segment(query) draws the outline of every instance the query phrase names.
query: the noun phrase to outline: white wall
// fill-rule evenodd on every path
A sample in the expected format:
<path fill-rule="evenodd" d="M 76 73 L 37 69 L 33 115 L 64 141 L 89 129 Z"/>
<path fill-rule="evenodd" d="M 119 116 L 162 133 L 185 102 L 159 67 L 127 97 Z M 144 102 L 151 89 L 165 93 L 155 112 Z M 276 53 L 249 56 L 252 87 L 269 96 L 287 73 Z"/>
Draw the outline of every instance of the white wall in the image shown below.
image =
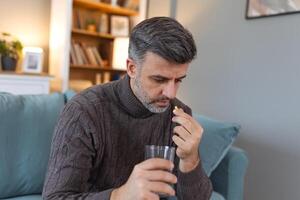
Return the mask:
<path fill-rule="evenodd" d="M 44 51 L 44 70 L 47 70 L 48 64 L 49 30 L 50 8 L 51 0 L 0 0 L 0 32 L 8 32 L 18 37 L 25 46 L 35 46 L 42 47 Z"/>
<path fill-rule="evenodd" d="M 245 200 L 266 199 L 271 200 L 300 199 L 300 144 L 300 109 L 299 105 L 300 99 L 299 87 L 300 83 L 300 14 L 251 20 L 244 20 L 246 0 L 237 1 L 233 0 L 220 1 L 216 0 L 178 0 L 177 11 L 177 19 L 183 23 L 194 34 L 198 49 L 198 56 L 192 65 L 187 79 L 180 91 L 180 97 L 193 107 L 193 111 L 223 120 L 237 122 L 243 126 L 237 144 L 248 152 L 250 163 L 246 179 Z"/>

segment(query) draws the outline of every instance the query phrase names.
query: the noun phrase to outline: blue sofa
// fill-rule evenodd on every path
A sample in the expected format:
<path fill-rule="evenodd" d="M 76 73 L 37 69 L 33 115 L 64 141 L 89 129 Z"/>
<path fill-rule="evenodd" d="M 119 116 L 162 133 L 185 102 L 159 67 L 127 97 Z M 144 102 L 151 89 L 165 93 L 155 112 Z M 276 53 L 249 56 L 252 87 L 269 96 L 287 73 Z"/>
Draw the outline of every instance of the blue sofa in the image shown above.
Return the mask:
<path fill-rule="evenodd" d="M 75 94 L 72 92 L 68 92 L 64 94 L 58 93 L 54 93 L 47 95 L 13 95 L 5 93 L 0 93 L 0 199 L 23 200 L 42 200 L 41 196 L 51 143 L 52 134 L 60 112 L 65 103 Z M 210 177 L 213 184 L 214 192 L 211 198 L 213 200 L 239 200 L 243 199 L 243 184 L 248 161 L 247 157 L 244 151 L 236 147 L 231 146 L 238 132 L 238 125 L 219 122 L 196 114 L 196 119 L 203 125 L 205 132 L 200 147 L 201 156 L 205 170 Z"/>

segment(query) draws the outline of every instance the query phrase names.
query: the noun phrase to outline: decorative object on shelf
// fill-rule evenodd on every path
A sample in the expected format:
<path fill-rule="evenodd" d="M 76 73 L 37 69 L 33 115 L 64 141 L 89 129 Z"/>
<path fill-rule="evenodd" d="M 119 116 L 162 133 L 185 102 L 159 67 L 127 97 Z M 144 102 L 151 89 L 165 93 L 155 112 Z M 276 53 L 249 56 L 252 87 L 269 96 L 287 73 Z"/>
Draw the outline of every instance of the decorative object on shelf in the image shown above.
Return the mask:
<path fill-rule="evenodd" d="M 247 4 L 246 13 L 246 19 L 260 18 L 265 17 L 283 15 L 289 14 L 298 13 L 300 12 L 300 0 L 248 0 Z"/>
<path fill-rule="evenodd" d="M 126 70 L 127 66 L 126 65 L 126 59 L 128 58 L 128 54 L 129 38 L 127 37 L 118 37 L 114 39 L 113 56 L 113 68 L 116 69 Z"/>
<path fill-rule="evenodd" d="M 108 15 L 104 13 L 102 13 L 100 17 L 99 30 L 100 33 L 108 33 L 108 29 L 109 31 L 108 26 L 109 28 L 108 21 Z"/>
<path fill-rule="evenodd" d="M 123 4 L 124 7 L 131 10 L 139 11 L 140 0 L 126 0 Z"/>
<path fill-rule="evenodd" d="M 23 51 L 24 53 L 23 67 L 22 70 L 23 72 L 34 73 L 40 73 L 42 72 L 43 54 L 43 49 L 38 47 L 25 47 Z"/>
<path fill-rule="evenodd" d="M 125 16 L 121 16 L 113 15 L 111 17 L 111 34 L 115 36 L 128 36 L 129 34 L 129 18 Z"/>
<path fill-rule="evenodd" d="M 0 38 L 0 47 L 1 61 L 2 69 L 4 70 L 15 71 L 19 57 L 20 57 L 21 53 L 23 47 L 21 42 L 16 38 L 11 35 L 12 34 L 6 33 L 1 33 Z"/>
<path fill-rule="evenodd" d="M 94 32 L 98 31 L 96 29 L 96 20 L 91 18 L 90 18 L 86 20 L 86 27 L 87 31 Z"/>

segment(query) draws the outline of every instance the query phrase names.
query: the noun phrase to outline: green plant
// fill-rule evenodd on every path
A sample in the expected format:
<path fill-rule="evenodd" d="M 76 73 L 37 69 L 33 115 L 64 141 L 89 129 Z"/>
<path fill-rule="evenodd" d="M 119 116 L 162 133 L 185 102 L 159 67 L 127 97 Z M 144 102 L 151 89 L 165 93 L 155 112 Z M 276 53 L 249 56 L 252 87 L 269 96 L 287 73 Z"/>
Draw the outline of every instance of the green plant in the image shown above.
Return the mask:
<path fill-rule="evenodd" d="M 0 38 L 0 53 L 2 56 L 6 56 L 11 57 L 17 59 L 18 59 L 21 54 L 21 52 L 23 48 L 23 46 L 21 42 L 10 34 L 8 33 L 1 33 Z"/>
<path fill-rule="evenodd" d="M 96 25 L 96 20 L 91 18 L 86 20 L 86 24 L 87 26 L 90 25 Z"/>

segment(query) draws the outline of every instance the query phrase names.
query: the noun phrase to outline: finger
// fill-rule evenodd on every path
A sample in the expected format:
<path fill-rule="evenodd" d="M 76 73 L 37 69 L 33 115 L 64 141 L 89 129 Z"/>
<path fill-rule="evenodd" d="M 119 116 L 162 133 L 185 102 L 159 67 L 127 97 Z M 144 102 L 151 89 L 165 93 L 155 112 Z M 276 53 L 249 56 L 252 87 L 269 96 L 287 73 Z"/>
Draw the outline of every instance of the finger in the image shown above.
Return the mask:
<path fill-rule="evenodd" d="M 141 199 L 147 199 L 156 200 L 160 200 L 160 199 L 159 195 L 150 191 L 144 191 L 142 195 L 141 194 Z"/>
<path fill-rule="evenodd" d="M 201 139 L 202 134 L 200 130 L 200 132 L 196 132 L 192 134 L 185 129 L 184 127 L 180 126 L 176 126 L 175 128 L 174 126 L 173 132 L 177 134 L 177 136 L 178 136 L 187 143 L 191 144 L 189 145 L 194 145 L 195 141 L 198 145 Z"/>
<path fill-rule="evenodd" d="M 197 138 L 201 138 L 202 135 L 204 130 L 203 129 L 201 125 L 194 119 L 192 117 L 189 119 L 187 119 L 183 117 L 176 116 L 172 118 L 172 122 L 173 121 L 180 124 L 181 125 L 191 134 L 195 136 Z"/>
<path fill-rule="evenodd" d="M 176 116 L 172 118 L 172 121 L 177 123 L 181 125 L 191 134 L 192 134 L 193 130 L 193 125 L 191 121 L 190 120 L 183 117 L 177 116 Z"/>
<path fill-rule="evenodd" d="M 175 195 L 175 191 L 169 184 L 162 182 L 150 181 L 148 185 L 148 189 L 153 192 L 156 193 L 165 194 L 169 196 L 173 196 Z"/>
<path fill-rule="evenodd" d="M 177 146 L 178 147 L 176 152 L 180 152 L 181 149 L 184 153 L 185 154 L 189 154 L 189 152 L 191 152 L 194 146 L 198 146 L 195 141 L 191 140 L 184 141 L 178 136 L 174 135 L 172 138 L 174 142 Z"/>
<path fill-rule="evenodd" d="M 138 168 L 139 167 L 144 170 L 153 170 L 157 169 L 166 170 L 170 170 L 170 171 L 174 168 L 174 164 L 170 161 L 165 159 L 157 158 L 152 158 L 144 161 L 139 164 L 138 163 Z"/>
<path fill-rule="evenodd" d="M 191 135 L 184 127 L 180 126 L 176 126 L 175 128 L 174 126 L 173 132 L 177 134 L 182 140 L 186 141 L 191 138 Z"/>
<path fill-rule="evenodd" d="M 202 127 L 198 122 L 196 119 L 195 119 L 190 115 L 184 112 L 183 109 L 179 108 L 181 109 L 174 109 L 173 112 L 176 116 L 180 116 L 185 118 L 192 122 L 193 124 L 197 124 Z"/>
<path fill-rule="evenodd" d="M 147 171 L 144 176 L 147 180 L 152 181 L 166 182 L 167 183 L 173 184 L 177 183 L 177 177 L 173 174 L 167 171 L 160 170 L 156 170 L 154 171 Z"/>
<path fill-rule="evenodd" d="M 186 149 L 186 146 L 187 144 L 183 139 L 176 135 L 173 135 L 172 139 L 177 146 L 178 147 L 182 149 Z"/>
<path fill-rule="evenodd" d="M 174 109 L 173 112 L 176 116 L 180 116 L 185 118 L 188 119 L 192 118 L 189 114 L 185 113 L 183 109 L 179 108 L 181 109 Z"/>

